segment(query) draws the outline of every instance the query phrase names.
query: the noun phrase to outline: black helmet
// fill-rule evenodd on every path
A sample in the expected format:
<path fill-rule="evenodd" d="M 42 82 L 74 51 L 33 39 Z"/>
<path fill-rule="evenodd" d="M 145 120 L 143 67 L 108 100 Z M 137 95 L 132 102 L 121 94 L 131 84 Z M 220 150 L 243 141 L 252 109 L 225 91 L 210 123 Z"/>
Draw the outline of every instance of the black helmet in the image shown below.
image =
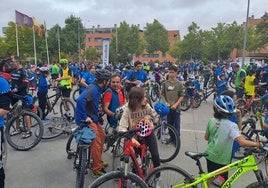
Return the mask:
<path fill-rule="evenodd" d="M 111 76 L 112 75 L 110 71 L 105 69 L 99 69 L 98 71 L 97 69 L 95 75 L 97 80 L 110 80 Z"/>

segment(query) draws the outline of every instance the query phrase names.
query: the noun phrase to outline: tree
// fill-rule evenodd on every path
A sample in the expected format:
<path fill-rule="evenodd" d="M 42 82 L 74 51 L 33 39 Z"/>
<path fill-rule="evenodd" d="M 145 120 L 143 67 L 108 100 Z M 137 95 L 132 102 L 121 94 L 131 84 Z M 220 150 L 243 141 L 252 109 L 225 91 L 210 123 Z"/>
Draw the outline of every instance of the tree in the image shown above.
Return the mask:
<path fill-rule="evenodd" d="M 260 35 L 260 47 L 264 47 L 268 45 L 268 14 L 266 11 L 265 14 L 261 17 L 262 21 L 258 24 L 257 24 L 256 28 L 256 32 Z"/>
<path fill-rule="evenodd" d="M 146 42 L 145 47 L 145 48 L 147 52 L 152 54 L 156 52 L 161 51 L 164 55 L 169 49 L 169 43 L 168 36 L 168 32 L 160 22 L 155 19 L 154 20 L 152 24 L 148 23 L 146 25 L 146 29 L 144 32 L 144 38 Z"/>
<path fill-rule="evenodd" d="M 181 49 L 181 42 L 178 40 L 177 39 L 171 47 L 170 45 L 170 48 L 168 52 L 171 56 L 172 57 L 178 60 L 180 59 Z"/>
<path fill-rule="evenodd" d="M 95 48 L 89 47 L 91 48 L 87 48 L 85 52 L 85 58 L 91 61 L 95 61 L 99 59 L 101 55 L 102 54 L 98 52 L 96 48 Z"/>
<path fill-rule="evenodd" d="M 192 23 L 188 28 L 188 32 L 189 32 L 184 38 L 184 39 L 181 44 L 181 58 L 185 60 L 186 59 L 200 59 L 201 57 L 201 42 L 200 29 L 198 25 L 194 22 L 192 22 Z"/>
<path fill-rule="evenodd" d="M 135 55 L 139 55 L 142 53 L 143 49 L 143 41 L 140 39 L 139 34 L 139 30 L 138 26 L 134 25 L 130 26 L 124 20 L 117 29 L 116 35 L 112 38 L 110 46 L 110 60 L 113 61 L 124 63 L 129 62 L 132 60 L 132 56 Z"/>

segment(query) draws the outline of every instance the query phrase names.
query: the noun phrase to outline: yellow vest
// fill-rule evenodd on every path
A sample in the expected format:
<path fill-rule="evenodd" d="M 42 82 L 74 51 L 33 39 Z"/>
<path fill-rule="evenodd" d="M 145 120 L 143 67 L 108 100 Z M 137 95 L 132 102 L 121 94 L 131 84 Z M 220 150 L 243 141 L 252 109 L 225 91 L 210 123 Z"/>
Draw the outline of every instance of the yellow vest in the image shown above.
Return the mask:
<path fill-rule="evenodd" d="M 254 81 L 255 77 L 254 75 L 250 76 L 248 76 L 250 75 L 246 76 L 244 86 L 246 94 L 246 95 L 251 96 L 253 96 L 255 92 L 255 88 Z"/>
<path fill-rule="evenodd" d="M 60 85 L 65 86 L 67 85 L 67 88 L 72 88 L 72 78 L 65 80 L 61 80 L 60 83 Z M 67 73 L 69 72 L 69 68 L 67 67 L 66 69 L 62 69 L 62 77 L 71 76 Z"/>

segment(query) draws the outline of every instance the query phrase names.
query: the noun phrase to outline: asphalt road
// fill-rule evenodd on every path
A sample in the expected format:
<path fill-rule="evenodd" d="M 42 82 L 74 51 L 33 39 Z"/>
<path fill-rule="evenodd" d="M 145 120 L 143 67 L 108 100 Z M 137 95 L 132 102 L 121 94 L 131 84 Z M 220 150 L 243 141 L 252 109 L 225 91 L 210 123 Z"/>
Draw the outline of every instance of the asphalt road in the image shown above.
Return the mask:
<path fill-rule="evenodd" d="M 16 151 L 10 147 L 8 149 L 8 156 L 6 170 L 6 188 L 72 188 L 75 184 L 75 171 L 73 170 L 72 161 L 67 159 L 65 148 L 68 137 L 66 134 L 55 139 L 46 141 L 42 140 L 36 147 L 29 151 L 22 152 L 20 151 Z M 170 163 L 179 166 L 187 171 L 191 174 L 195 175 L 199 172 L 193 160 L 184 155 L 184 151 L 190 151 L 203 152 L 206 146 L 206 142 L 203 137 L 207 121 L 213 115 L 212 110 L 212 100 L 210 99 L 207 103 L 203 102 L 200 108 L 193 110 L 191 109 L 186 112 L 182 112 L 181 135 L 181 147 L 180 152 L 176 158 Z M 250 172 L 244 176 L 236 183 L 234 187 L 239 188 L 243 187 L 256 180 L 253 172 Z M 103 153 L 103 159 L 111 164 L 111 152 Z M 94 178 L 92 176 L 90 172 L 86 177 L 85 186 L 86 188 Z M 206 168 L 206 164 L 204 158 L 202 162 L 204 170 Z M 106 169 L 109 171 L 110 167 Z"/>

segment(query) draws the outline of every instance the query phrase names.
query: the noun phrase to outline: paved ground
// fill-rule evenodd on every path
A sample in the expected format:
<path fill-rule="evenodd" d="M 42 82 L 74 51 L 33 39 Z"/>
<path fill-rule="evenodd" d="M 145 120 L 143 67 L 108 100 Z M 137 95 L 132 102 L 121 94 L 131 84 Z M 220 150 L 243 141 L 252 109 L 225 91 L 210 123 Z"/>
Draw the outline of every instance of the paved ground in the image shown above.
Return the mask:
<path fill-rule="evenodd" d="M 6 171 L 6 188 L 70 188 L 74 187 L 75 179 L 75 173 L 72 167 L 72 161 L 66 158 L 65 147 L 68 137 L 64 135 L 53 140 L 43 141 L 37 146 L 31 150 L 24 152 L 16 151 L 9 147 L 8 159 Z M 197 168 L 193 160 L 184 155 L 184 151 L 194 151 L 203 152 L 206 146 L 206 142 L 203 137 L 206 124 L 208 120 L 212 115 L 212 102 L 210 99 L 207 103 L 202 103 L 201 107 L 195 110 L 190 110 L 186 112 L 182 112 L 182 122 L 181 141 L 182 141 L 180 153 L 171 163 L 181 167 L 195 176 L 197 173 Z M 241 188 L 255 180 L 254 173 L 250 172 L 238 181 L 234 187 Z M 111 163 L 111 155 L 109 152 L 103 154 L 103 159 Z M 89 173 L 86 180 L 85 187 L 89 185 L 93 178 Z M 205 170 L 206 165 L 205 160 L 201 161 Z M 110 168 L 107 169 L 109 172 Z"/>

